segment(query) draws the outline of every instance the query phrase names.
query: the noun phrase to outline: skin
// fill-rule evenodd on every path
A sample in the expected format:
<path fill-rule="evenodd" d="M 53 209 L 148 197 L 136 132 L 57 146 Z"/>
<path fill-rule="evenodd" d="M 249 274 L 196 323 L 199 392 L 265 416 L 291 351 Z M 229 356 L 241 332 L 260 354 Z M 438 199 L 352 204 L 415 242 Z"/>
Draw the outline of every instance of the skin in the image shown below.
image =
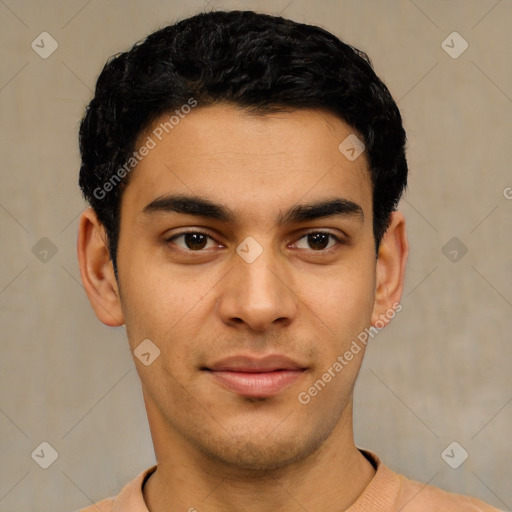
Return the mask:
<path fill-rule="evenodd" d="M 344 510 L 357 500 L 376 472 L 354 444 L 352 424 L 353 391 L 364 353 L 364 348 L 305 406 L 296 398 L 318 380 L 364 329 L 386 316 L 386 312 L 400 301 L 408 252 L 404 216 L 395 211 L 376 257 L 372 226 L 372 188 L 365 154 L 350 162 L 337 147 L 354 130 L 331 113 L 314 109 L 256 116 L 229 104 L 194 108 L 138 165 L 122 195 L 117 283 L 108 253 L 105 230 L 91 209 L 85 210 L 80 219 L 78 253 L 83 284 L 98 318 L 110 327 L 125 324 L 132 353 L 144 339 L 151 339 L 161 353 L 149 367 L 133 357 L 141 380 L 158 466 L 144 488 L 144 497 L 150 512 L 196 508 L 200 512 L 229 511 L 304 511 Z M 209 371 L 201 370 L 230 355 L 283 354 L 307 368 L 297 380 L 273 397 L 249 398 L 222 387 Z M 163 210 L 144 210 L 153 200 L 177 193 L 203 197 L 232 209 L 234 217 L 230 222 Z M 295 206 L 339 197 L 359 205 L 363 215 L 347 214 L 278 225 L 279 214 Z M 250 235 L 264 251 L 253 263 L 247 263 L 235 250 Z M 327 232 L 339 238 L 321 237 L 321 244 L 305 236 L 310 232 Z M 208 234 L 192 241 L 183 236 L 169 240 L 185 231 Z M 139 137 L 141 145 L 151 130 Z"/>

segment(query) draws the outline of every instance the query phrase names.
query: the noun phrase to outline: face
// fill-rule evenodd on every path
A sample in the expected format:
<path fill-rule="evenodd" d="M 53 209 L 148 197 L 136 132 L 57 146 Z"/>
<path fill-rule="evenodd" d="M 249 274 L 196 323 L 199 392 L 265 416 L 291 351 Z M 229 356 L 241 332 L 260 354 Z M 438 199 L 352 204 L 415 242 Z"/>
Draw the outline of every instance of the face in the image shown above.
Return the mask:
<path fill-rule="evenodd" d="M 344 436 L 350 430 L 352 394 L 365 346 L 337 372 L 335 362 L 348 351 L 361 332 L 382 312 L 375 301 L 377 266 L 372 228 L 372 189 L 365 154 L 351 162 L 337 148 L 354 131 L 334 115 L 315 109 L 257 116 L 232 106 L 197 107 L 160 139 L 137 166 L 122 196 L 118 260 L 118 281 L 121 308 L 132 352 L 145 340 L 152 340 L 145 359 L 157 358 L 148 365 L 133 357 L 142 383 L 153 437 L 172 439 L 195 452 L 237 468 L 272 469 L 306 457 L 331 436 Z M 140 136 L 141 146 L 152 130 Z"/>

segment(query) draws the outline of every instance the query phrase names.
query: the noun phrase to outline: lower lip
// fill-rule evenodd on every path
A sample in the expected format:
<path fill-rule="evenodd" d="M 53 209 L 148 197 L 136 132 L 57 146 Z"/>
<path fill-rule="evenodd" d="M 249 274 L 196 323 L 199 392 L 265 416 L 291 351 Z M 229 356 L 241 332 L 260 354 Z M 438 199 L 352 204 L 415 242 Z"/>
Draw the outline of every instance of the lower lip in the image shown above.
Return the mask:
<path fill-rule="evenodd" d="M 249 397 L 258 397 L 263 398 L 275 396 L 300 378 L 304 372 L 301 370 L 281 370 L 279 371 L 255 373 L 249 372 L 223 371 L 212 371 L 210 372 L 223 387 L 241 395 Z"/>

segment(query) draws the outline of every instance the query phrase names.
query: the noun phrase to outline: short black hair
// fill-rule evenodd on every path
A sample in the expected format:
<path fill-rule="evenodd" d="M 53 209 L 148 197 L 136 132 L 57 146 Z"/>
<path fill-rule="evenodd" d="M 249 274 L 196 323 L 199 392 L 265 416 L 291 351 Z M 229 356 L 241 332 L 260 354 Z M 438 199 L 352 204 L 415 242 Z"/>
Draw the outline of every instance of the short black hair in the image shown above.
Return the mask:
<path fill-rule="evenodd" d="M 377 249 L 407 183 L 406 136 L 399 110 L 388 89 L 375 73 L 367 55 L 322 28 L 252 11 L 215 11 L 201 13 L 160 29 L 134 45 L 130 50 L 111 57 L 105 65 L 97 81 L 94 97 L 88 105 L 80 126 L 79 141 L 82 161 L 80 171 L 79 184 L 85 198 L 95 211 L 107 234 L 110 254 L 115 270 L 120 221 L 121 193 L 129 178 L 131 168 L 136 166 L 134 155 L 137 138 L 159 117 L 191 104 L 198 107 L 222 103 L 232 104 L 260 114 L 283 110 L 319 108 L 332 112 L 353 128 L 364 144 L 373 188 L 373 231 Z"/>

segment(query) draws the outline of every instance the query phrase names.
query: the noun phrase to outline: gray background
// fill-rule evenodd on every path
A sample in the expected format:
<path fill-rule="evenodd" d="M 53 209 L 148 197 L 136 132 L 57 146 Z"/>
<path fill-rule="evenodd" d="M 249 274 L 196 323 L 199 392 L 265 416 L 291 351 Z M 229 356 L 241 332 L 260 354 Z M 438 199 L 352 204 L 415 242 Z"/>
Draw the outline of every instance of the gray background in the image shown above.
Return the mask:
<path fill-rule="evenodd" d="M 253 1 L 28 1 L 0 0 L 0 105 L 1 109 L 0 166 L 0 316 L 2 337 L 0 367 L 0 511 L 68 512 L 119 491 L 122 485 L 155 462 L 138 380 L 123 329 L 105 327 L 95 318 L 81 285 L 75 251 L 78 216 L 84 207 L 77 185 L 79 162 L 76 128 L 105 60 L 161 26 L 202 10 L 248 8 L 321 25 L 368 53 L 400 106 L 409 138 L 410 187 L 400 207 L 407 217 L 411 252 L 401 313 L 372 342 L 356 388 L 356 442 L 378 453 L 390 467 L 414 479 L 481 498 L 501 509 L 512 509 L 511 462 L 512 391 L 511 386 L 512 280 L 510 276 L 512 213 L 511 143 L 512 139 L 512 0 L 318 1 L 295 0 Z M 458 469 L 452 469 L 440 455 L 452 441 L 457 441 L 470 455 Z M 58 452 L 58 459 L 45 471 L 30 455 L 45 440 Z M 44 60 L 30 45 L 45 30 L 58 42 L 58 49 Z M 457 59 L 451 57 L 441 45 L 456 30 L 470 46 Z M 458 50 L 461 42 L 451 37 L 444 43 Z M 453 236 L 459 241 L 444 247 Z M 457 448 L 451 460 L 461 456 Z"/>

